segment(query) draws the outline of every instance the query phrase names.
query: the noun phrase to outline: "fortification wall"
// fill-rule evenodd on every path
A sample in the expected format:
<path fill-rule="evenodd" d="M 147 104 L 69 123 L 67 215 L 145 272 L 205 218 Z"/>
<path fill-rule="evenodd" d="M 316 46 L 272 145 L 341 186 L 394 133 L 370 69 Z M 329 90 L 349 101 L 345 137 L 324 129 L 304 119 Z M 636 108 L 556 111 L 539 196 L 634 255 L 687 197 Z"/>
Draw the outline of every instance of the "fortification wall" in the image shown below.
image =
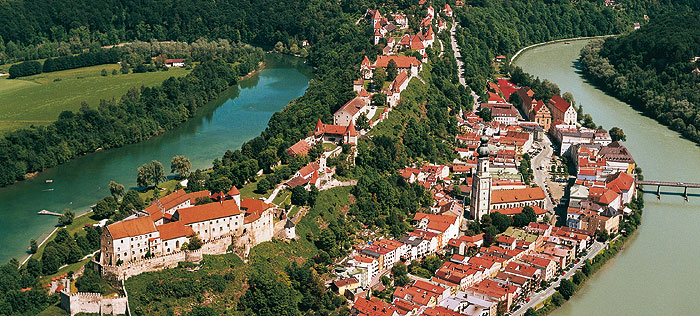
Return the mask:
<path fill-rule="evenodd" d="M 200 249 L 196 250 L 189 250 L 176 252 L 161 256 L 127 262 L 117 266 L 104 265 L 100 266 L 102 275 L 107 279 L 114 281 L 122 281 L 139 274 L 146 272 L 158 271 L 169 268 L 173 268 L 177 266 L 179 262 L 187 261 L 188 262 L 198 262 L 202 260 L 204 254 L 214 255 L 226 253 L 230 244 L 232 243 L 232 235 L 220 237 L 204 243 Z"/>
<path fill-rule="evenodd" d="M 104 297 L 98 293 L 80 293 L 70 294 L 66 291 L 62 291 L 60 294 L 61 298 L 61 307 L 68 312 L 71 316 L 81 312 L 85 313 L 108 314 L 112 314 L 116 315 L 123 314 L 127 314 L 128 306 L 128 297 Z"/>

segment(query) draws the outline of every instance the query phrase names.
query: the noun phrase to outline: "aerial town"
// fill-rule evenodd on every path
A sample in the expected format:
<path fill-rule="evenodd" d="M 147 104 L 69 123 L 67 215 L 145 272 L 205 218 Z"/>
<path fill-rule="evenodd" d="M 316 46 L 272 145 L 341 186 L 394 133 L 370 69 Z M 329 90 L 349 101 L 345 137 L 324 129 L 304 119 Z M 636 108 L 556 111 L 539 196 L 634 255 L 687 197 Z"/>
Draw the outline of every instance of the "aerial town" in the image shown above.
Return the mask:
<path fill-rule="evenodd" d="M 105 122 L 124 115 L 118 107 L 153 111 L 155 119 L 185 122 L 199 107 L 215 103 L 217 95 L 233 88 L 225 103 L 237 98 L 266 99 L 246 90 L 278 80 L 258 76 L 267 70 L 306 80 L 291 88 L 300 94 L 283 96 L 286 105 L 263 114 L 253 106 L 231 114 L 211 108 L 199 120 L 208 124 L 224 117 L 222 125 L 245 125 L 259 119 L 263 122 L 256 138 L 233 141 L 239 131 L 222 130 L 207 145 L 228 149 L 210 164 L 178 155 L 172 158 L 170 174 L 155 158 L 138 168 L 136 184 L 109 182 L 109 194 L 76 216 L 70 205 L 61 213 L 42 208 L 37 215 L 58 217 L 58 225 L 40 241 L 32 239 L 23 261 L 12 259 L 7 266 L 17 265 L 18 298 L 42 291 L 37 310 L 65 315 L 102 314 L 202 316 L 232 311 L 234 315 L 277 315 L 293 306 L 291 315 L 412 316 L 542 316 L 561 306 L 597 271 L 620 251 L 642 221 L 644 185 L 653 185 L 660 200 L 663 186 L 682 188 L 686 203 L 694 183 L 645 181 L 639 164 L 646 164 L 620 128 L 597 125 L 574 95 L 549 81 L 529 74 L 515 62 L 521 53 L 541 45 L 570 45 L 575 37 L 535 42 L 513 54 L 521 44 L 498 42 L 499 52 L 487 54 L 488 77 L 469 64 L 484 56 L 461 56 L 480 43 L 463 30 L 472 2 L 415 0 L 411 5 L 364 3 L 341 14 L 362 42 L 345 72 L 331 72 L 311 56 L 327 39 L 277 33 L 266 40 L 289 36 L 268 51 L 242 43 L 254 36 L 230 29 L 220 30 L 240 42 L 209 42 L 203 37 L 194 43 L 161 41 L 127 43 L 84 49 L 87 67 L 110 63 L 111 76 L 163 72 L 182 73 L 182 78 L 169 77 L 160 88 L 130 89 L 120 100 L 102 101 L 96 111 L 83 103 L 80 120 L 115 111 Z M 10 78 L 27 77 L 64 68 L 52 56 L 39 71 L 18 61 Z M 208 129 L 192 125 L 179 137 L 193 137 L 172 147 L 196 146 Z M 580 61 L 589 64 L 609 47 L 593 42 L 581 50 Z M 81 129 L 72 111 L 62 111 L 54 129 Z M 28 180 L 55 166 L 24 166 L 24 161 L 15 169 Z M 19 315 L 10 295 L 0 295 L 0 315 Z M 151 109 L 151 100 L 161 98 L 183 117 Z M 596 10 L 626 10 L 622 1 L 604 0 Z M 154 130 L 138 137 L 161 137 L 169 128 L 143 121 Z M 668 113 L 671 129 L 698 131 Z M 649 17 L 643 14 L 644 22 L 625 25 L 627 32 L 643 32 Z M 318 90 L 325 82 L 309 74 L 317 71 L 334 77 L 333 84 Z M 53 195 L 55 174 L 53 179 L 41 178 L 42 192 Z M 131 69 L 135 52 L 151 50 L 147 59 Z M 127 59 L 110 56 L 107 49 L 130 51 Z M 96 152 L 138 142 L 129 140 L 110 148 L 94 141 Z M 88 138 L 76 137 L 55 147 L 75 146 Z M 700 57 L 693 57 L 689 72 L 696 76 Z M 632 86 L 620 77 L 606 81 Z M 324 104 L 332 93 L 336 104 Z M 98 76 L 110 77 L 104 68 Z M 219 76 L 208 82 L 205 76 Z"/>
<path fill-rule="evenodd" d="M 374 237 L 366 244 L 354 245 L 352 253 L 335 264 L 336 279 L 328 284 L 351 302 L 353 315 L 495 315 L 506 311 L 518 316 L 548 297 L 544 294 L 559 286 L 559 280 L 568 278 L 605 247 L 607 240 L 619 233 L 621 222 L 634 211 L 628 207 L 636 198 L 635 161 L 624 146 L 605 131 L 581 126 L 576 107 L 556 93 L 548 100 L 536 100 L 530 88 L 517 86 L 505 77 L 488 83 L 488 99 L 468 112 L 459 112 L 456 117 L 461 132 L 455 137 L 457 157 L 450 166 L 428 163 L 405 166 L 400 172 L 405 181 L 421 185 L 432 194 L 434 205 L 410 219 L 414 229 L 401 238 Z M 104 276 L 122 280 L 140 273 L 174 267 L 181 261 L 201 261 L 201 254 L 221 254 L 236 249 L 243 257 L 257 244 L 276 238 L 291 240 L 296 238 L 293 219 L 285 219 L 284 226 L 274 225 L 273 218 L 288 215 L 269 199 L 242 198 L 237 188 L 233 187 L 227 192 L 202 191 L 186 193 L 183 189 L 153 201 L 143 211 L 106 227 L 102 234 L 99 266 Z M 392 109 L 401 104 L 401 95 L 412 78 L 418 78 L 424 63 L 429 62 L 424 48 L 447 43 L 436 42 L 433 27 L 443 31 L 448 22 L 436 16 L 434 7 L 427 6 L 420 33 L 407 35 L 407 17 L 401 13 L 391 13 L 392 23 L 377 10 L 368 9 L 365 20 L 374 28 L 374 43 L 386 42 L 382 55 L 364 58 L 360 66 L 362 77 L 352 82 L 357 95 L 333 114 L 333 122 L 318 121 L 314 130 L 287 150 L 291 156 L 305 156 L 318 144 L 329 144 L 319 158 L 300 169 L 280 187 L 327 188 L 339 185 L 326 161 L 349 149 L 348 161 L 355 161 L 357 140 L 391 114 Z M 406 266 L 420 265 L 427 258 L 440 258 L 439 266 L 427 276 L 406 275 Z M 502 222 L 504 217 L 507 226 L 503 231 L 490 230 L 475 234 L 475 227 L 488 222 Z M 385 74 L 389 67 L 398 72 L 388 85 L 373 82 L 378 70 Z M 197 251 L 187 250 L 194 235 L 203 246 Z M 518 109 L 509 101 L 514 93 L 523 101 Z M 386 106 L 373 101 L 377 94 L 386 95 Z M 439 10 L 447 17 L 453 16 L 450 5 Z M 209 197 L 214 203 L 197 205 L 201 197 Z M 504 62 L 505 56 L 497 56 L 494 63 Z M 394 291 L 387 293 L 387 286 L 394 283 Z M 396 269 L 400 264 L 404 267 L 403 275 Z"/>

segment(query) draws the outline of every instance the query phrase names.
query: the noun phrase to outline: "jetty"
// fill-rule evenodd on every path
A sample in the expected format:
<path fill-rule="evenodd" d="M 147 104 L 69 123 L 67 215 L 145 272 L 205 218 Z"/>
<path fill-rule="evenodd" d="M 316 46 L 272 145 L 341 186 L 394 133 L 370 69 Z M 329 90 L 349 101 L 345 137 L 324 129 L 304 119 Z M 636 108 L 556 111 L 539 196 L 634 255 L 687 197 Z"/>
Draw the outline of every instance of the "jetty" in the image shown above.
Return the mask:
<path fill-rule="evenodd" d="M 660 188 L 663 187 L 676 187 L 680 188 L 680 187 L 684 188 L 683 196 L 687 202 L 688 198 L 688 188 L 700 188 L 700 183 L 675 182 L 661 181 L 651 181 L 641 180 L 636 182 L 639 185 L 652 185 L 657 186 L 656 194 L 659 199 L 661 195 Z"/>
<path fill-rule="evenodd" d="M 38 212 L 39 215 L 48 215 L 59 216 L 63 215 L 63 214 L 55 212 L 52 212 L 44 209 Z"/>

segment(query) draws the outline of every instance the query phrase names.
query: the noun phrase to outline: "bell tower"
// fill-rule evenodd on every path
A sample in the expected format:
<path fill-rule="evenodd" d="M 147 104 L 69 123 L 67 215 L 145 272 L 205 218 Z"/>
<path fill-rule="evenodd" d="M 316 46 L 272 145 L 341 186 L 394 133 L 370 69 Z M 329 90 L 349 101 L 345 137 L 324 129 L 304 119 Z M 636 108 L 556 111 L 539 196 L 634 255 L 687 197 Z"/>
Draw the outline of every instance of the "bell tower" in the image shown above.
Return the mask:
<path fill-rule="evenodd" d="M 476 169 L 472 176 L 472 185 L 470 211 L 471 216 L 473 220 L 480 219 L 485 214 L 489 214 L 490 210 L 491 202 L 490 203 L 492 180 L 489 171 L 489 157 L 490 151 L 488 147 L 488 138 L 485 136 L 481 136 L 481 143 L 477 150 L 478 158 L 477 168 Z"/>

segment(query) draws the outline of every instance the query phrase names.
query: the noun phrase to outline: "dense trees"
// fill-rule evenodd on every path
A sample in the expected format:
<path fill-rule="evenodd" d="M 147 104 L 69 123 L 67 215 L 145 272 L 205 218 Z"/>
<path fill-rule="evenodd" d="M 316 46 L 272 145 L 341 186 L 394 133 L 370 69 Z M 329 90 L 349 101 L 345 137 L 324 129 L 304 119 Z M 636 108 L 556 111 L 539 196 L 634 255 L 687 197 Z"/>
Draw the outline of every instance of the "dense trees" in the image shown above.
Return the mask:
<path fill-rule="evenodd" d="M 693 141 L 700 142 L 700 90 L 696 88 L 700 82 L 700 63 L 694 59 L 700 55 L 700 13 L 675 13 L 655 19 L 637 31 L 615 38 L 609 38 L 604 41 L 593 41 L 582 50 L 580 60 L 584 75 L 601 88 Z"/>
<path fill-rule="evenodd" d="M 480 91 L 493 72 L 492 60 L 497 54 L 512 55 L 520 48 L 533 44 L 556 39 L 609 34 L 618 34 L 630 28 L 632 23 L 642 21 L 645 13 L 653 19 L 662 12 L 687 10 L 688 5 L 698 10 L 700 3 L 681 0 L 658 1 L 640 0 L 632 0 L 621 2 L 616 8 L 606 7 L 599 1 L 550 1 L 544 0 L 518 1 L 495 0 L 497 1 L 474 1 L 468 10 L 455 10 L 456 18 L 461 27 L 456 35 L 465 64 L 465 75 L 468 86 Z M 685 27 L 685 24 L 679 23 L 678 27 Z"/>
<path fill-rule="evenodd" d="M 19 130 L 0 138 L 0 167 L 3 171 L 0 175 L 0 185 L 7 185 L 24 178 L 26 173 L 43 170 L 69 160 L 81 154 L 92 152 L 99 148 L 112 148 L 144 140 L 152 136 L 172 128 L 193 115 L 197 109 L 214 98 L 221 92 L 236 83 L 238 77 L 247 73 L 238 65 L 233 67 L 218 59 L 201 63 L 189 74 L 182 78 L 171 78 L 164 81 L 162 86 L 146 88 L 133 88 L 118 101 L 104 101 L 96 108 L 83 106 L 78 113 L 65 111 L 60 114 L 58 120 L 50 125 Z M 251 49 L 250 54 L 239 56 L 243 60 L 250 58 L 259 61 L 262 56 L 258 51 Z"/>

